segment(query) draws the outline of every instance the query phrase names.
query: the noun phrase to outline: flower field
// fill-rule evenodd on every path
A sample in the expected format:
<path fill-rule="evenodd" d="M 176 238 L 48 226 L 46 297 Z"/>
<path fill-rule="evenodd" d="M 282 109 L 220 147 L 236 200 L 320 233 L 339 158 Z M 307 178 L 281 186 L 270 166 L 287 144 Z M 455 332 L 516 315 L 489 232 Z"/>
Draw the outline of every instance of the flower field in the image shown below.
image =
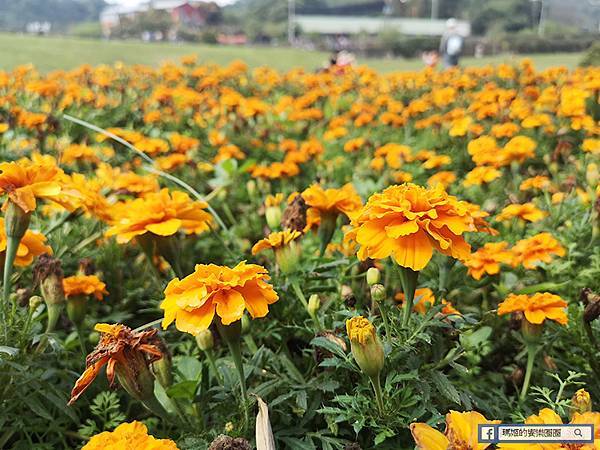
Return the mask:
<path fill-rule="evenodd" d="M 364 66 L 311 73 L 299 68 L 282 73 L 266 67 L 251 69 L 239 61 L 226 66 L 207 65 L 189 56 L 156 68 L 118 64 L 42 74 L 31 65 L 0 73 L 0 261 L 3 268 L 0 316 L 0 449 L 347 449 L 483 450 L 494 446 L 477 442 L 477 425 L 488 423 L 596 424 L 596 444 L 514 444 L 500 448 L 600 449 L 600 444 L 600 268 L 600 68 L 538 70 L 527 59 L 516 65 L 381 74 Z"/>

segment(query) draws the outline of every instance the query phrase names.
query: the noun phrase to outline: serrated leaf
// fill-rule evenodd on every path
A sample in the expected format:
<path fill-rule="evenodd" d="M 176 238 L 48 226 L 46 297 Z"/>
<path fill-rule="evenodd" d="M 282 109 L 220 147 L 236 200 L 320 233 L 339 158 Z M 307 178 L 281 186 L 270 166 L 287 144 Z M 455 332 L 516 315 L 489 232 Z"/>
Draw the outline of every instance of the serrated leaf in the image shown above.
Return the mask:
<path fill-rule="evenodd" d="M 435 385 L 438 391 L 446 398 L 454 403 L 459 404 L 461 403 L 460 399 L 460 395 L 456 389 L 452 384 L 446 375 L 439 371 L 435 371 L 431 373 L 431 378 Z"/>

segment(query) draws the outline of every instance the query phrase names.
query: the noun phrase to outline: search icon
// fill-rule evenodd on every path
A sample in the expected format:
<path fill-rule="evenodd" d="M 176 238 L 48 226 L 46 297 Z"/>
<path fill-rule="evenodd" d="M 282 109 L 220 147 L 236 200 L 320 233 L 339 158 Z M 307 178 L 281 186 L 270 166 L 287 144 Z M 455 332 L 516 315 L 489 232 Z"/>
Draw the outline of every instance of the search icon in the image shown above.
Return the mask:
<path fill-rule="evenodd" d="M 574 431 L 574 435 L 578 437 L 583 437 L 582 430 L 578 428 L 577 427 Z"/>

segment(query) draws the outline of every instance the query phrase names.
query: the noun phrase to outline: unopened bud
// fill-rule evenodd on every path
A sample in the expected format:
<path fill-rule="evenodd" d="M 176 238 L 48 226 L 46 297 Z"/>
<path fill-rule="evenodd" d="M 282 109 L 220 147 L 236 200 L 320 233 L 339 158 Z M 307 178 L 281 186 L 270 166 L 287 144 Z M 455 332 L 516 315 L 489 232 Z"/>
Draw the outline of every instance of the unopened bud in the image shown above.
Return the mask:
<path fill-rule="evenodd" d="M 165 343 L 160 337 L 157 345 L 162 353 L 162 357 L 152 363 L 152 372 L 163 388 L 167 389 L 171 386 L 173 382 L 172 365 L 172 360 L 171 355 Z"/>
<path fill-rule="evenodd" d="M 318 295 L 317 294 L 313 294 L 309 297 L 308 304 L 308 311 L 310 315 L 314 317 L 317 313 L 320 307 L 320 300 Z"/>
<path fill-rule="evenodd" d="M 33 311 L 34 311 L 43 303 L 43 299 L 39 296 L 33 296 L 29 298 L 29 308 Z"/>
<path fill-rule="evenodd" d="M 63 284 L 63 273 L 60 260 L 53 257 L 47 254 L 43 254 L 39 258 L 34 270 L 34 279 L 39 283 L 41 292 L 48 311 L 48 319 L 46 332 L 51 332 L 53 331 L 60 316 L 65 299 Z"/>
<path fill-rule="evenodd" d="M 381 302 L 385 300 L 386 296 L 386 291 L 384 286 L 380 284 L 374 284 L 371 288 L 371 296 L 373 300 L 377 302 Z"/>
<path fill-rule="evenodd" d="M 86 296 L 82 295 L 71 296 L 67 301 L 67 314 L 69 318 L 77 328 L 80 328 L 85 318 L 87 310 L 87 300 Z"/>
<path fill-rule="evenodd" d="M 246 184 L 246 189 L 249 196 L 249 197 L 253 197 L 256 191 L 256 182 L 253 180 L 249 180 Z"/>
<path fill-rule="evenodd" d="M 590 395 L 585 389 L 579 389 L 573 396 L 571 400 L 571 404 L 572 412 L 582 414 L 592 411 L 592 403 Z"/>
<path fill-rule="evenodd" d="M 200 350 L 205 351 L 211 350 L 214 346 L 214 338 L 212 332 L 208 329 L 200 331 L 195 337 L 198 346 Z"/>
<path fill-rule="evenodd" d="M 379 270 L 376 267 L 372 267 L 368 269 L 366 274 L 366 278 L 368 285 L 372 286 L 380 282 L 381 275 Z"/>
<path fill-rule="evenodd" d="M 23 237 L 29 226 L 32 211 L 26 212 L 19 206 L 9 199 L 7 206 L 4 219 L 5 223 L 5 231 L 7 238 L 15 238 L 19 240 Z"/>
<path fill-rule="evenodd" d="M 270 206 L 265 209 L 265 216 L 267 224 L 271 230 L 279 229 L 281 222 L 282 216 L 282 212 L 279 206 Z"/>
<path fill-rule="evenodd" d="M 600 179 L 600 172 L 599 172 L 597 164 L 593 163 L 589 163 L 586 169 L 586 180 L 590 189 L 594 189 L 598 183 Z"/>
<path fill-rule="evenodd" d="M 346 321 L 346 325 L 347 333 L 351 343 L 351 351 L 358 365 L 365 374 L 372 378 L 378 376 L 382 369 L 384 364 L 384 351 L 383 346 L 376 333 L 375 327 L 365 318 L 361 316 L 357 316 Z"/>

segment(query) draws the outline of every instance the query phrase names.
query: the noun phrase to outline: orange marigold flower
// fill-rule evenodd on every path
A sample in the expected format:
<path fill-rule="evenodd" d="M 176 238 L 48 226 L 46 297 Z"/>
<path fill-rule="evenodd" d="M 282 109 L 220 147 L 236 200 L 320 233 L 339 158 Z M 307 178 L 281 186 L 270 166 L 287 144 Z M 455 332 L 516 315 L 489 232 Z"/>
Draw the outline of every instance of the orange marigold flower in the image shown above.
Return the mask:
<path fill-rule="evenodd" d="M 539 209 L 533 203 L 529 202 L 524 204 L 511 204 L 507 206 L 496 216 L 496 220 L 501 221 L 509 220 L 516 217 L 525 221 L 534 222 L 540 221 L 547 216 L 546 212 Z"/>
<path fill-rule="evenodd" d="M 351 184 L 346 184 L 340 189 L 330 188 L 332 189 L 324 189 L 318 184 L 313 184 L 301 194 L 306 203 L 309 207 L 307 211 L 307 227 L 308 229 L 319 224 L 322 217 L 329 216 L 335 217 L 339 214 L 343 214 L 350 218 L 362 207 L 362 201 Z"/>
<path fill-rule="evenodd" d="M 460 260 L 466 259 L 470 254 L 470 246 L 462 236 L 465 232 L 477 231 L 474 218 L 471 214 L 472 205 L 458 200 L 453 196 L 448 195 L 441 185 L 428 189 L 408 183 L 401 185 L 395 185 L 371 196 L 366 204 L 353 220 L 353 233 L 360 248 L 357 256 L 362 260 L 367 258 L 380 259 L 392 256 L 399 265 L 418 271 L 424 268 L 432 257 L 434 249 Z"/>
<path fill-rule="evenodd" d="M 176 191 L 171 192 L 166 188 L 157 193 L 151 193 L 141 198 L 115 205 L 113 209 L 112 227 L 106 232 L 106 236 L 116 236 L 119 243 L 129 242 L 134 237 L 142 235 L 148 232 L 161 236 L 171 236 L 181 229 L 187 234 L 199 234 L 209 229 L 212 216 L 204 210 L 208 205 L 204 202 L 192 201 L 187 193 Z"/>
<path fill-rule="evenodd" d="M 521 191 L 525 191 L 535 189 L 540 190 L 544 190 L 549 188 L 551 184 L 550 179 L 546 176 L 535 176 L 525 180 L 521 183 L 519 188 Z"/>
<path fill-rule="evenodd" d="M 450 411 L 446 416 L 446 431 L 443 433 L 424 423 L 411 423 L 410 428 L 418 450 L 439 450 L 454 449 L 477 450 L 484 450 L 491 445 L 479 442 L 478 431 L 479 425 L 490 424 L 499 424 L 500 420 L 488 420 L 481 414 L 474 411 L 464 412 Z"/>
<path fill-rule="evenodd" d="M 517 312 L 522 312 L 529 323 L 541 325 L 546 319 L 553 320 L 563 325 L 567 324 L 568 318 L 564 310 L 568 306 L 567 302 L 560 297 L 550 293 L 536 293 L 530 296 L 524 295 L 510 294 L 498 307 L 498 315 L 502 315 Z"/>
<path fill-rule="evenodd" d="M 450 171 L 440 171 L 428 178 L 427 182 L 428 186 L 433 187 L 439 184 L 446 188 L 456 181 L 456 176 L 454 172 Z"/>
<path fill-rule="evenodd" d="M 166 329 L 174 320 L 178 330 L 195 335 L 209 327 L 216 313 L 224 325 L 228 325 L 241 319 L 246 308 L 253 318 L 263 317 L 268 314 L 268 306 L 278 300 L 278 296 L 271 285 L 267 283 L 270 278 L 266 269 L 260 265 L 248 264 L 244 261 L 233 268 L 224 266 L 197 264 L 193 273 L 181 280 L 175 278 L 170 282 L 165 290 L 165 298 L 160 306 L 164 311 L 163 328 Z"/>
<path fill-rule="evenodd" d="M 100 280 L 96 275 L 76 275 L 74 276 L 63 278 L 63 286 L 65 295 L 67 298 L 75 296 L 88 296 L 93 295 L 98 300 L 103 300 L 104 295 L 108 295 L 105 283 Z"/>
<path fill-rule="evenodd" d="M 17 162 L 8 162 L 0 163 L 0 195 L 7 194 L 9 199 L 27 213 L 36 209 L 36 198 L 50 199 L 55 198 L 61 191 L 61 186 L 60 179 L 63 173 L 56 165 L 44 162 L 34 163 L 30 160 L 25 158 Z"/>
<path fill-rule="evenodd" d="M 112 432 L 106 431 L 93 436 L 81 450 L 104 450 L 108 449 L 139 450 L 179 450 L 174 441 L 166 439 L 157 439 L 148 434 L 147 426 L 140 422 L 135 421 L 130 423 L 124 423 L 115 428 Z"/>
<path fill-rule="evenodd" d="M 498 274 L 500 270 L 500 264 L 512 264 L 514 256 L 507 248 L 508 244 L 505 242 L 500 242 L 496 243 L 486 243 L 483 247 L 472 253 L 468 259 L 464 263 L 468 270 L 468 274 L 477 280 L 480 280 L 484 274 L 493 275 Z"/>
<path fill-rule="evenodd" d="M 72 390 L 69 405 L 73 404 L 82 394 L 98 375 L 103 366 L 107 366 L 106 370 L 107 378 L 112 386 L 116 373 L 122 385 L 129 391 L 138 392 L 144 390 L 153 390 L 154 379 L 149 372 L 148 365 L 157 360 L 162 358 L 163 354 L 160 349 L 160 342 L 157 336 L 157 329 L 139 332 L 132 330 L 128 327 L 120 324 L 96 324 L 94 329 L 101 333 L 100 340 L 93 352 L 86 357 L 86 369 L 76 382 Z"/>
<path fill-rule="evenodd" d="M 17 251 L 14 264 L 21 267 L 30 265 L 36 257 L 44 253 L 51 254 L 53 253 L 51 247 L 45 244 L 46 240 L 45 236 L 38 232 L 27 230 L 20 242 Z M 0 217 L 0 259 L 4 257 L 4 253 L 6 250 L 7 244 L 4 219 Z"/>
<path fill-rule="evenodd" d="M 548 263 L 552 261 L 554 255 L 562 258 L 566 253 L 564 248 L 549 232 L 543 232 L 529 238 L 519 240 L 512 249 L 515 260 L 515 264 L 521 264 L 528 269 L 533 269 L 541 262 Z"/>
<path fill-rule="evenodd" d="M 431 306 L 435 305 L 436 299 L 432 290 L 428 288 L 419 288 L 415 290 L 413 309 L 414 311 L 420 314 L 425 314 Z M 442 298 L 441 303 L 444 307 L 440 312 L 445 315 L 462 315 L 451 303 Z M 403 304 L 405 300 L 404 292 L 398 292 L 394 298 Z"/>

